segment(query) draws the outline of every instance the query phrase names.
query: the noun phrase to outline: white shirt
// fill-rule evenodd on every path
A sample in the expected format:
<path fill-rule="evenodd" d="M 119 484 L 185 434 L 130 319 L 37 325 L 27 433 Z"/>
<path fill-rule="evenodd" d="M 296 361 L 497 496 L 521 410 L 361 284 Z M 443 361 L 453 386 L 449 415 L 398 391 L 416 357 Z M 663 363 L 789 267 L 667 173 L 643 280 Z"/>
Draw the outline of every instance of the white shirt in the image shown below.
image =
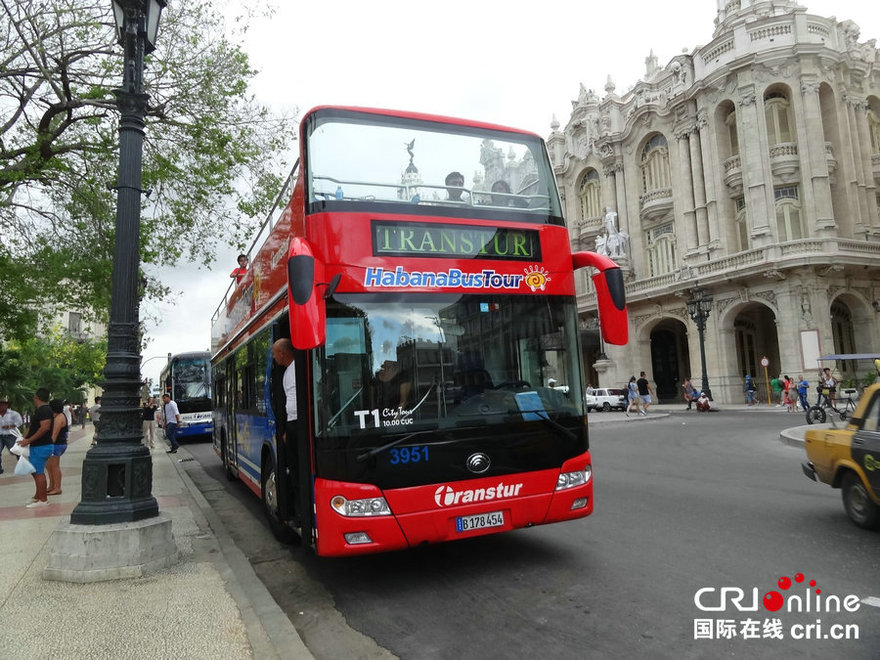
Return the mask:
<path fill-rule="evenodd" d="M 17 428 L 23 425 L 23 421 L 20 414 L 10 408 L 11 409 L 7 409 L 6 413 L 0 416 L 0 435 L 11 435 L 13 431 L 13 427 Z M 8 426 L 11 428 L 4 428 Z"/>
<path fill-rule="evenodd" d="M 295 378 L 295 362 L 292 362 L 285 370 L 283 377 L 282 383 L 286 399 L 285 405 L 287 421 L 295 421 L 297 417 L 296 383 Z"/>
<path fill-rule="evenodd" d="M 165 404 L 164 403 L 163 412 L 165 419 L 165 424 L 178 424 L 179 411 L 175 401 L 172 400 Z"/>

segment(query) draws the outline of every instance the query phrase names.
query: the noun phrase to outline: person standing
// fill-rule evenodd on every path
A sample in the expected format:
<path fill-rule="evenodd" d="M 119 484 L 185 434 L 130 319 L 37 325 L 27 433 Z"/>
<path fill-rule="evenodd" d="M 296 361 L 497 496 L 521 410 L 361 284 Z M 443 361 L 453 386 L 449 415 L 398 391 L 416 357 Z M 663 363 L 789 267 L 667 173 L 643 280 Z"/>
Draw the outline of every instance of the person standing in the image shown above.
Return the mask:
<path fill-rule="evenodd" d="M 32 417 L 27 435 L 20 442 L 21 446 L 30 447 L 28 459 L 36 471 L 32 474 L 35 484 L 35 495 L 26 504 L 27 508 L 35 508 L 48 506 L 47 485 L 46 476 L 44 472 L 47 459 L 53 454 L 52 435 L 52 428 L 53 414 L 48 404 L 50 394 L 47 388 L 40 388 L 35 393 L 33 399 L 36 410 Z"/>
<path fill-rule="evenodd" d="M 776 407 L 782 407 L 783 402 L 782 397 L 783 386 L 783 382 L 781 378 L 776 376 L 770 380 L 770 386 L 773 394 L 773 398 L 776 403 Z"/>
<path fill-rule="evenodd" d="M 0 396 L 0 458 L 2 458 L 2 450 L 5 446 L 6 450 L 11 450 L 16 441 L 16 436 L 12 433 L 24 424 L 21 415 L 17 412 L 9 407 L 9 402 L 5 396 Z M 0 474 L 4 473 L 0 462 Z"/>
<path fill-rule="evenodd" d="M 48 477 L 47 496 L 61 495 L 61 479 L 60 458 L 66 450 L 70 425 L 68 423 L 61 400 L 55 399 L 48 403 L 53 414 L 51 437 L 53 445 L 52 455 L 46 461 L 46 472 Z"/>
<path fill-rule="evenodd" d="M 646 377 L 646 372 L 640 372 L 640 377 L 637 381 L 637 387 L 642 403 L 642 412 L 646 415 L 648 409 L 653 402 L 652 398 L 653 394 L 653 389 Z"/>
<path fill-rule="evenodd" d="M 143 443 L 150 448 L 154 448 L 155 424 L 155 416 L 157 408 L 153 398 L 151 397 L 142 404 L 142 421 Z"/>
<path fill-rule="evenodd" d="M 297 427 L 298 413 L 295 361 L 295 350 L 290 340 L 282 337 L 272 344 L 272 353 L 274 361 L 285 369 L 280 383 L 283 393 L 285 423 L 277 452 L 280 490 L 287 493 L 289 488 L 293 494 L 293 518 L 304 526 L 306 519 L 305 512 L 309 510 L 309 506 L 304 499 L 308 497 L 305 488 L 301 487 L 303 472 L 308 463 L 308 443 L 298 441 Z M 290 511 L 285 503 L 279 498 L 279 515 L 283 515 Z M 282 401 L 278 400 L 278 409 Z"/>
<path fill-rule="evenodd" d="M 756 387 L 750 374 L 748 372 L 745 376 L 745 389 L 747 400 L 747 406 L 753 406 L 757 403 L 755 394 L 756 390 Z"/>
<path fill-rule="evenodd" d="M 826 367 L 819 373 L 821 392 L 819 398 L 818 405 L 822 405 L 822 396 L 824 396 L 826 404 L 834 408 L 834 402 L 836 390 L 837 380 L 832 374 L 830 368 Z"/>
<path fill-rule="evenodd" d="M 809 406 L 807 395 L 809 384 L 808 380 L 799 375 L 797 378 L 797 390 L 798 396 L 802 410 L 804 411 L 808 410 Z"/>
<path fill-rule="evenodd" d="M 177 438 L 177 431 L 180 420 L 180 414 L 176 403 L 171 398 L 170 394 L 166 393 L 162 395 L 163 405 L 163 421 L 166 437 L 171 447 L 167 452 L 173 454 L 177 452 L 179 445 Z"/>

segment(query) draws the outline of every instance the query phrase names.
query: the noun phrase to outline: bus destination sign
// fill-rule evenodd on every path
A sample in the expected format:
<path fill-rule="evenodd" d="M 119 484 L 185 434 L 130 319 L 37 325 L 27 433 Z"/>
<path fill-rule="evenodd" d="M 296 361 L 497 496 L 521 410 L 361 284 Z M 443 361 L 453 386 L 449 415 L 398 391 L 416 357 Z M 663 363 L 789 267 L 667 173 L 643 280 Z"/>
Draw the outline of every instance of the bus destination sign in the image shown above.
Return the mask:
<path fill-rule="evenodd" d="M 537 230 L 462 225 L 397 222 L 372 220 L 373 256 L 411 256 L 448 258 L 452 257 L 520 261 L 541 261 L 540 236 Z"/>

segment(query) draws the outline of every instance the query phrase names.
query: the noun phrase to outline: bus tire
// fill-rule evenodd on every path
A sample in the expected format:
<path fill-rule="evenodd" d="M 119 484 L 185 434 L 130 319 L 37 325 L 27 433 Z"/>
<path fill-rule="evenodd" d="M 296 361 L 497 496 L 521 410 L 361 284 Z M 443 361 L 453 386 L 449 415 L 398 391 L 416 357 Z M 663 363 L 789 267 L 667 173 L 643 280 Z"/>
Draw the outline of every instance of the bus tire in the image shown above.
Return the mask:
<path fill-rule="evenodd" d="M 276 539 L 284 543 L 292 543 L 294 534 L 292 530 L 278 517 L 278 495 L 276 473 L 276 465 L 271 453 L 267 452 L 264 458 L 261 473 L 261 484 L 262 502 L 270 530 Z"/>
<path fill-rule="evenodd" d="M 807 409 L 806 414 L 806 420 L 808 424 L 821 423 L 825 423 L 826 419 L 826 411 L 820 406 L 816 405 Z"/>
<path fill-rule="evenodd" d="M 842 496 L 844 507 L 849 517 L 857 526 L 867 529 L 880 529 L 880 506 L 874 503 L 859 476 L 849 470 L 844 476 L 841 483 Z"/>

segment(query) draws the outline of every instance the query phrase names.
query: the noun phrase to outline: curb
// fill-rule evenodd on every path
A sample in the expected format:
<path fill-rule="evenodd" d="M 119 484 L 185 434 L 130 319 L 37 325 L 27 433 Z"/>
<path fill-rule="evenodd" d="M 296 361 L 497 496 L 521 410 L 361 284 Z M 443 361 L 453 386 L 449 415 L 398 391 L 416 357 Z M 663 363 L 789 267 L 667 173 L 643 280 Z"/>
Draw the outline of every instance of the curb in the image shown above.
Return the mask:
<path fill-rule="evenodd" d="M 196 505 L 200 513 L 207 521 L 213 531 L 223 556 L 231 572 L 224 575 L 229 593 L 238 605 L 255 658 L 270 658 L 298 660 L 314 659 L 293 625 L 256 574 L 246 556 L 236 545 L 217 514 L 212 508 L 180 462 L 172 460 L 173 465 Z"/>

